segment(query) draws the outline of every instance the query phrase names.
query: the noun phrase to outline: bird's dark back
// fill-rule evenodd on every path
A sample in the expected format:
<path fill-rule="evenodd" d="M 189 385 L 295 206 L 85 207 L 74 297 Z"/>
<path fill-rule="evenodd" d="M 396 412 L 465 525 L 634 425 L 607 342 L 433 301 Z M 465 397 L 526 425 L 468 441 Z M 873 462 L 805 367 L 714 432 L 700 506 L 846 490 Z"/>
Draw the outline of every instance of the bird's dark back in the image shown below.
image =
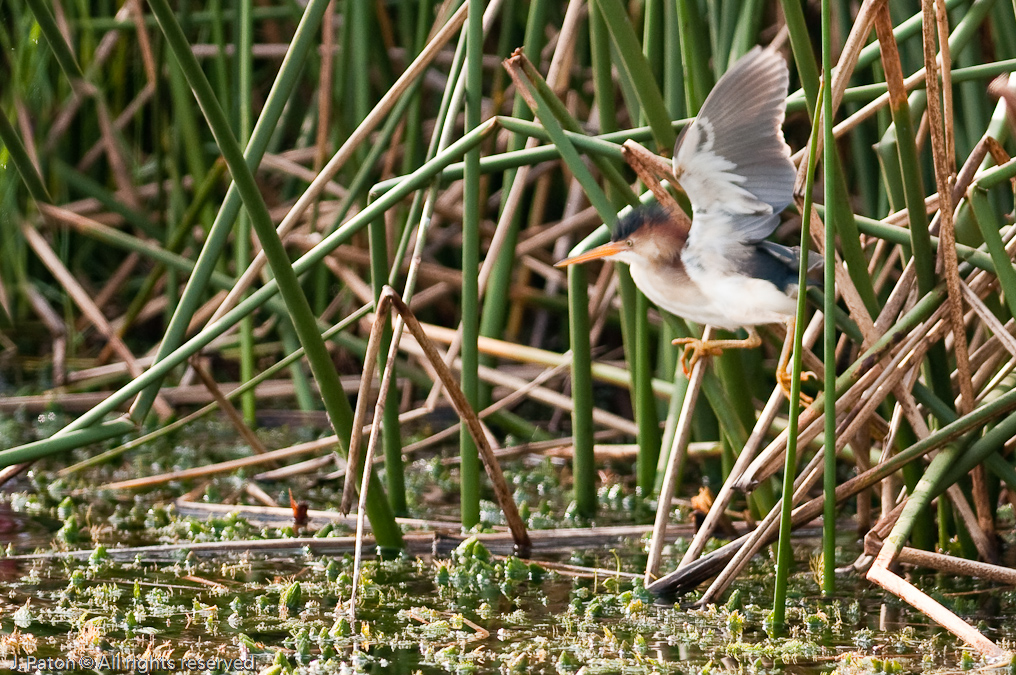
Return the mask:
<path fill-rule="evenodd" d="M 739 263 L 739 272 L 752 277 L 764 279 L 776 285 L 781 291 L 786 292 L 798 285 L 801 259 L 799 247 L 789 247 L 769 241 L 763 241 L 750 245 L 750 252 Z M 821 258 L 809 251 L 808 285 L 820 286 Z"/>

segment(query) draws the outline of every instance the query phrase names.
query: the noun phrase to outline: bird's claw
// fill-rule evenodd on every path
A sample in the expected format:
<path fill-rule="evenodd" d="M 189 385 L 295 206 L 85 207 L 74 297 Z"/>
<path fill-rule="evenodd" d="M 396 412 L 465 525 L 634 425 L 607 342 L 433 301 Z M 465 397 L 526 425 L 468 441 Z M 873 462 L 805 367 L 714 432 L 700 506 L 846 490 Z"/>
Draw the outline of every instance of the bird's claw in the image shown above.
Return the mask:
<path fill-rule="evenodd" d="M 791 386 L 793 382 L 793 374 L 784 369 L 779 369 L 776 374 L 777 381 L 781 389 L 788 401 L 791 400 Z M 807 407 L 815 400 L 803 392 L 799 392 L 799 399 L 802 407 Z M 816 374 L 811 371 L 806 371 L 801 374 L 800 378 L 801 382 L 818 379 Z"/>
<path fill-rule="evenodd" d="M 686 346 L 680 358 L 680 363 L 685 376 L 689 377 L 692 370 L 700 359 L 705 356 L 718 356 L 722 354 L 722 349 L 712 346 L 706 341 L 695 338 L 687 337 L 689 338 L 677 338 L 672 341 L 672 345 L 686 345 Z"/>

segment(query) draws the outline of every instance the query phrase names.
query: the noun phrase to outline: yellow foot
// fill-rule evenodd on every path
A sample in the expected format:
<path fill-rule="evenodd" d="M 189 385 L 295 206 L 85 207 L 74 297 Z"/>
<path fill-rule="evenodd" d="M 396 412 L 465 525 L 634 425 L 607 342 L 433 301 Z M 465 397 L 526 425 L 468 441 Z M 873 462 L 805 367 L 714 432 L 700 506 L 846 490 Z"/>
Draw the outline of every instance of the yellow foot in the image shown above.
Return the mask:
<path fill-rule="evenodd" d="M 672 345 L 687 345 L 682 354 L 680 361 L 682 369 L 686 377 L 690 376 L 691 371 L 699 360 L 705 356 L 718 356 L 722 354 L 722 347 L 716 346 L 715 341 L 708 340 L 704 341 L 697 338 L 688 337 L 690 338 L 677 338 L 672 341 Z"/>
<path fill-rule="evenodd" d="M 790 400 L 791 396 L 791 387 L 793 380 L 792 374 L 782 367 L 776 371 L 776 377 L 780 387 L 787 399 Z M 799 398 L 802 407 L 807 407 L 813 402 L 813 398 L 801 392 Z M 802 383 L 809 380 L 817 380 L 816 374 L 811 371 L 806 371 L 800 375 Z"/>

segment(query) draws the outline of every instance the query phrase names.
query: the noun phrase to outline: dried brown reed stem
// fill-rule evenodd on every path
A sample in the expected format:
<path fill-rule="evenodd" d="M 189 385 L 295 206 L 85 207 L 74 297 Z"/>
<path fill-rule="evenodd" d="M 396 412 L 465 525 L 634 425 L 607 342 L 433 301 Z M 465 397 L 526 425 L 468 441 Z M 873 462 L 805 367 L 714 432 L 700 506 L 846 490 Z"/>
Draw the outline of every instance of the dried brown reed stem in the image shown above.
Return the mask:
<path fill-rule="evenodd" d="M 16 477 L 33 464 L 33 462 L 23 462 L 25 463 L 13 464 L 0 470 L 0 488 L 9 481 Z"/>
<path fill-rule="evenodd" d="M 534 400 L 553 407 L 565 412 L 571 412 L 574 403 L 571 397 L 545 387 L 530 387 L 527 396 Z M 528 383 L 525 379 L 511 375 L 501 370 L 481 365 L 478 370 L 478 374 L 481 380 L 489 384 L 508 387 L 517 390 L 527 388 Z M 629 435 L 637 435 L 637 426 L 631 421 L 624 417 L 599 408 L 594 408 L 592 415 L 595 423 L 623 432 Z M 402 343 L 400 348 L 408 353 L 421 354 L 420 347 L 416 341 L 407 340 Z M 457 369 L 461 367 L 460 359 L 455 359 L 450 367 Z"/>
<path fill-rule="evenodd" d="M 780 388 L 776 386 L 762 411 L 744 447 L 739 454 L 733 468 L 716 496 L 710 509 L 691 542 L 678 567 L 679 569 L 689 564 L 699 557 L 734 496 L 736 486 L 754 458 L 771 427 L 782 404 L 784 397 Z M 822 315 L 816 312 L 805 332 L 802 347 L 808 351 L 818 338 L 822 329 Z"/>
<path fill-rule="evenodd" d="M 293 520 L 292 507 L 268 506 L 254 506 L 239 504 L 220 504 L 177 498 L 173 503 L 179 514 L 204 518 L 223 517 L 231 513 L 237 513 L 251 524 L 266 526 L 291 524 Z M 396 518 L 397 522 L 405 528 L 419 530 L 431 530 L 446 534 L 461 535 L 461 527 L 454 522 L 432 519 L 406 518 Z M 329 523 L 351 526 L 356 523 L 356 516 L 340 514 L 336 511 L 308 509 L 307 514 L 310 528 L 317 529 Z"/>
<path fill-rule="evenodd" d="M 267 454 L 268 450 L 254 432 L 250 428 L 228 398 L 224 395 L 213 377 L 197 358 L 191 358 L 191 365 L 200 379 L 231 424 L 256 454 L 261 455 Z"/>
<path fill-rule="evenodd" d="M 897 557 L 897 561 L 903 564 L 918 566 L 956 575 L 976 577 L 984 580 L 1007 585 L 1016 585 L 1016 570 L 1002 565 L 981 562 L 909 547 L 903 547 Z M 866 554 L 872 556 L 878 555 L 882 542 L 877 536 L 870 536 L 865 538 L 864 544 Z"/>
<path fill-rule="evenodd" d="M 53 383 L 54 387 L 62 387 L 67 380 L 66 363 L 67 330 L 61 317 L 56 313 L 42 294 L 30 283 L 26 283 L 23 288 L 26 297 L 36 314 L 46 327 L 52 337 L 52 361 Z"/>
<path fill-rule="evenodd" d="M 326 455 L 319 457 L 263 472 L 254 475 L 252 480 L 263 481 L 276 481 L 311 472 L 338 465 L 340 469 L 345 469 L 345 463 L 337 455 L 333 456 Z"/>
<path fill-rule="evenodd" d="M 112 130 L 119 134 L 123 132 L 131 122 L 151 100 L 155 93 L 156 87 L 154 82 L 149 82 L 140 90 L 134 98 L 112 122 Z M 79 171 L 87 172 L 102 155 L 105 150 L 103 138 L 98 138 L 90 149 L 83 154 L 81 159 L 76 166 Z M 138 196 L 144 196 L 144 192 L 137 188 Z M 133 2 L 124 4 L 133 4 Z"/>
<path fill-rule="evenodd" d="M 363 475 L 358 515 L 362 514 L 365 504 L 365 491 L 368 477 L 371 467 L 383 410 L 393 369 L 387 368 L 383 375 L 370 434 L 367 456 L 360 469 L 360 448 L 362 441 L 362 430 L 366 420 L 366 414 L 369 403 L 369 394 L 381 347 L 381 340 L 387 321 L 387 308 L 382 308 L 380 302 L 373 320 L 364 361 L 364 368 L 357 397 L 352 426 L 353 430 L 346 457 L 347 467 L 352 470 L 347 473 L 340 502 L 339 511 L 344 514 L 349 513 L 353 498 L 353 486 L 357 473 L 361 470 Z M 362 526 L 362 518 L 358 518 L 358 537 Z"/>
<path fill-rule="evenodd" d="M 892 546 L 884 546 L 867 573 L 867 578 L 908 603 L 978 650 L 986 658 L 996 660 L 1005 657 L 1008 653 L 960 618 L 916 587 L 891 571 L 889 567 L 896 558 Z"/>
<path fill-rule="evenodd" d="M 73 392 L 52 391 L 44 394 L 20 396 L 6 396 L 0 399 L 0 411 L 9 413 L 21 409 L 34 412 L 42 411 L 55 405 L 59 406 L 66 411 L 81 411 L 90 409 L 109 396 L 110 391 Z M 165 387 L 161 389 L 162 397 L 173 407 L 208 404 L 215 400 L 203 385 Z M 282 398 L 292 398 L 296 390 L 291 379 L 270 379 L 258 384 L 256 395 L 259 400 L 276 400 Z M 243 383 L 231 382 L 217 384 L 225 396 L 232 398 L 232 393 Z M 343 377 L 344 389 L 349 393 L 355 392 L 355 381 L 349 377 Z M 111 370 L 124 371 L 118 364 L 111 364 Z M 209 413 L 210 409 L 200 411 L 197 417 Z M 317 391 L 316 386 L 311 383 L 311 391 Z M 187 419 L 196 419 L 188 414 Z"/>
<path fill-rule="evenodd" d="M 422 350 L 428 362 L 442 382 L 454 408 L 462 420 L 476 445 L 500 506 L 518 547 L 524 550 L 531 546 L 530 539 L 516 506 L 510 490 L 478 417 L 469 405 L 452 373 L 412 312 L 392 287 L 384 286 L 377 308 L 370 342 L 375 344 L 373 358 L 369 352 L 365 364 L 363 382 L 369 382 L 372 377 L 379 350 L 380 331 L 377 327 L 383 325 L 389 310 L 394 310 L 402 319 Z M 350 466 L 356 466 L 351 449 L 359 446 L 363 417 L 360 401 L 362 395 L 358 400 L 355 418 L 352 437 L 350 441 Z M 375 420 L 379 420 L 385 401 L 383 388 L 375 412 Z M 383 376 L 390 376 L 392 369 L 390 360 Z M 398 348 L 398 341 L 393 339 L 392 346 L 393 351 Z M 372 443 L 375 437 L 372 428 Z M 365 474 L 369 469 L 365 467 Z"/>
<path fill-rule="evenodd" d="M 335 39 L 335 0 L 331 0 L 322 18 L 321 31 L 322 35 L 321 50 L 322 56 L 318 87 L 318 112 L 313 169 L 314 173 L 320 172 L 328 153 L 328 135 L 330 127 L 329 122 L 333 100 L 334 68 L 336 55 L 333 51 Z"/>
<path fill-rule="evenodd" d="M 133 377 L 139 377 L 142 372 L 133 354 L 113 328 L 86 291 L 51 248 L 46 240 L 29 223 L 22 223 L 21 232 L 35 253 L 93 325 L 103 336 L 122 360 L 126 363 L 129 371 Z M 172 415 L 172 409 L 162 397 L 156 399 L 155 409 L 160 418 L 166 419 Z M 39 204 L 40 209 L 47 214 L 61 209 L 43 204 Z"/>
<path fill-rule="evenodd" d="M 363 464 L 356 517 L 356 527 L 353 571 L 348 608 L 350 621 L 355 620 L 357 594 L 361 581 L 361 560 L 365 528 L 368 490 L 373 463 L 381 426 L 380 422 L 387 393 L 387 386 L 390 382 L 390 369 L 384 375 L 389 376 L 383 379 L 382 386 L 375 413 L 375 424 L 373 424 Z M 343 499 L 348 495 L 353 493 L 347 489 L 355 480 L 355 471 L 350 471 L 345 476 Z M 347 454 L 348 467 L 355 467 L 357 459 Z M 383 328 L 384 324 L 383 319 L 375 322 Z M 354 425 L 354 438 L 358 435 L 356 431 L 359 427 Z M 348 509 L 340 511 L 345 515 Z M 376 357 L 369 362 L 376 362 Z M 378 340 L 381 332 L 378 331 Z M 350 448 L 353 444 L 351 439 Z"/>
<path fill-rule="evenodd" d="M 692 415 L 699 396 L 707 364 L 705 359 L 696 362 L 689 379 L 670 451 L 669 459 L 658 499 L 658 503 L 645 573 L 645 584 L 647 585 L 657 578 L 672 502 L 683 464 L 687 445 L 690 440 Z M 712 338 L 712 327 L 706 325 L 701 340 L 706 341 Z"/>
<path fill-rule="evenodd" d="M 951 184 L 954 180 L 955 164 L 946 137 L 946 129 L 951 129 L 953 125 L 952 117 L 944 117 L 935 47 L 935 37 L 939 24 L 934 0 L 923 0 L 923 41 L 928 101 L 928 115 L 937 189 L 939 195 L 940 235 L 939 257 L 946 281 L 948 305 L 959 378 L 959 388 L 962 401 L 959 407 L 960 414 L 965 414 L 972 408 L 973 396 L 969 358 L 963 314 L 963 306 L 955 238 Z M 948 81 L 948 62 L 943 64 L 943 80 Z M 980 482 L 983 494 L 983 481 L 974 480 Z M 947 50 L 947 37 L 944 42 Z"/>
<path fill-rule="evenodd" d="M 269 464 L 275 461 L 336 447 L 338 439 L 333 435 L 325 438 L 261 454 L 234 460 L 166 473 L 154 476 L 110 483 L 98 487 L 97 489 L 112 490 L 129 490 L 147 488 L 173 481 L 184 480 L 235 471 L 244 467 Z"/>
<path fill-rule="evenodd" d="M 496 412 L 514 405 L 529 395 L 531 391 L 550 380 L 568 371 L 568 364 L 564 363 L 559 366 L 542 371 L 522 388 L 514 389 L 509 393 L 478 413 L 478 417 L 482 420 Z M 461 423 L 458 422 L 424 439 L 405 446 L 403 450 L 404 456 L 443 443 L 452 441 L 461 431 Z M 504 450 L 497 450 L 494 455 L 500 459 L 528 452 L 527 450 L 516 450 L 512 452 Z M 446 465 L 459 463 L 461 457 L 450 457 L 443 460 Z M 558 446 L 567 445 L 567 442 L 555 441 Z"/>
<path fill-rule="evenodd" d="M 104 309 L 117 293 L 122 291 L 123 287 L 129 280 L 134 270 L 141 261 L 141 256 L 136 252 L 131 252 L 126 257 L 103 285 L 98 294 L 95 295 L 94 302 L 98 308 Z M 121 324 L 116 330 L 121 337 L 128 326 Z M 88 320 L 82 316 L 77 323 L 79 327 L 85 326 Z M 110 349 L 104 350 L 103 357 L 108 357 Z"/>
<path fill-rule="evenodd" d="M 280 237 L 293 230 L 310 206 L 317 201 L 326 186 L 388 114 L 401 96 L 426 70 L 439 52 L 462 26 L 467 14 L 468 3 L 464 3 L 426 46 L 412 63 L 331 158 L 293 206 L 277 228 Z M 267 261 L 264 253 L 260 251 L 208 323 L 213 323 L 234 307 L 247 289 L 254 283 Z"/>

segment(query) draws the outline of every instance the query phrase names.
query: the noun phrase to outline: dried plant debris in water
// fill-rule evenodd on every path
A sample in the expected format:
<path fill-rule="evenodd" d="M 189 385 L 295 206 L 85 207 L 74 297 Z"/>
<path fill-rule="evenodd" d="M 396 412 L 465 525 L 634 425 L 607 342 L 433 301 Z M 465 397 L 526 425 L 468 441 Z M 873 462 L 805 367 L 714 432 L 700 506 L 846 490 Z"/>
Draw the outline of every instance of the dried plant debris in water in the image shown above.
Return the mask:
<path fill-rule="evenodd" d="M 6 518 L 26 534 L 12 539 L 0 587 L 4 600 L 5 659 L 115 658 L 238 659 L 237 673 L 252 659 L 259 672 L 365 672 L 405 665 L 413 672 L 651 673 L 732 672 L 907 672 L 944 670 L 979 663 L 954 640 L 896 601 L 886 606 L 873 590 L 857 583 L 839 599 L 823 601 L 812 573 L 794 577 L 786 637 L 770 637 L 771 568 L 764 560 L 754 563 L 726 604 L 690 610 L 697 590 L 676 607 L 662 604 L 645 591 L 638 577 L 644 562 L 645 538 L 635 538 L 595 548 L 541 552 L 543 563 L 492 553 L 478 538 L 467 539 L 447 554 L 365 562 L 354 621 L 348 618 L 352 555 L 321 556 L 297 549 L 288 555 L 197 551 L 199 546 L 280 540 L 297 535 L 290 524 L 256 525 L 235 514 L 212 518 L 181 516 L 166 499 L 191 487 L 180 483 L 118 503 L 100 495 L 74 493 L 89 476 L 76 477 L 47 491 L 33 489 L 48 478 L 44 464 L 0 500 Z M 1015 640 L 1016 593 L 990 593 L 985 585 L 961 577 L 939 580 L 939 599 L 960 615 L 984 619 L 994 640 Z M 553 498 L 565 469 L 543 460 L 535 466 L 509 462 L 506 473 L 521 504 L 531 503 L 530 527 L 572 525 L 549 515 L 567 510 Z M 630 511 L 631 487 L 617 482 L 602 492 L 601 507 L 621 518 Z M 455 474 L 437 460 L 414 463 L 408 481 L 431 481 L 441 472 L 453 491 Z M 154 550 L 126 560 L 115 551 L 123 545 L 180 545 L 175 551 Z M 664 565 L 674 565 L 688 543 L 682 536 L 664 550 Z M 333 539 L 350 533 L 348 527 L 334 525 L 307 533 Z M 218 495 L 233 483 L 224 480 L 207 488 Z M 337 499 L 338 490 L 314 493 L 316 499 Z M 33 550 L 48 557 L 28 560 L 15 557 Z M 77 550 L 88 552 L 79 559 L 56 557 Z M 95 477 L 108 470 L 98 467 L 90 470 Z M 804 557 L 813 543 L 800 546 Z M 311 500 L 312 509 L 327 505 Z"/>

